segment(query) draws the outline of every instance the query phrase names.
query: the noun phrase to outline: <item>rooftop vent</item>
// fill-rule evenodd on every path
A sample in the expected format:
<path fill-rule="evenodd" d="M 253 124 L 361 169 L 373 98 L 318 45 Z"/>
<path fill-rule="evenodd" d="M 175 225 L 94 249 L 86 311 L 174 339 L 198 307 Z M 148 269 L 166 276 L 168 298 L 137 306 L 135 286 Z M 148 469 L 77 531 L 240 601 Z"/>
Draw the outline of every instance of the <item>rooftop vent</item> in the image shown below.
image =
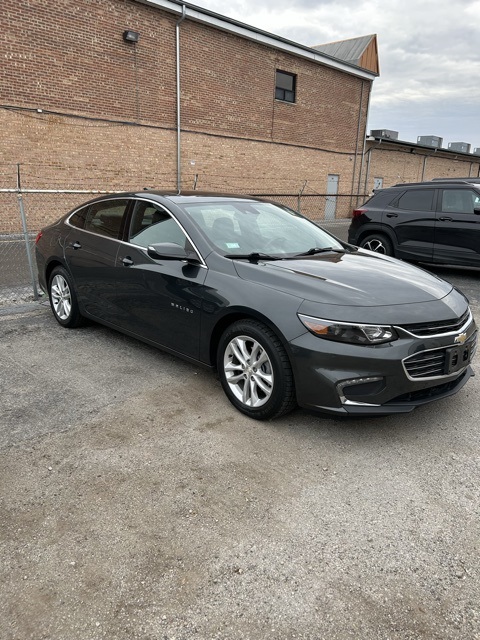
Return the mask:
<path fill-rule="evenodd" d="M 428 136 L 417 136 L 417 144 L 437 148 L 441 148 L 443 143 L 443 138 L 433 135 Z"/>
<path fill-rule="evenodd" d="M 473 154 L 476 155 L 480 156 L 480 147 L 476 147 L 478 148 L 474 148 Z"/>
<path fill-rule="evenodd" d="M 384 129 L 380 130 L 371 130 L 370 133 L 371 136 L 377 138 L 393 139 L 396 140 L 398 139 L 398 133 L 399 132 L 391 130 Z"/>
<path fill-rule="evenodd" d="M 452 142 L 448 144 L 448 150 L 464 153 L 470 153 L 471 146 L 469 143 L 463 142 Z"/>

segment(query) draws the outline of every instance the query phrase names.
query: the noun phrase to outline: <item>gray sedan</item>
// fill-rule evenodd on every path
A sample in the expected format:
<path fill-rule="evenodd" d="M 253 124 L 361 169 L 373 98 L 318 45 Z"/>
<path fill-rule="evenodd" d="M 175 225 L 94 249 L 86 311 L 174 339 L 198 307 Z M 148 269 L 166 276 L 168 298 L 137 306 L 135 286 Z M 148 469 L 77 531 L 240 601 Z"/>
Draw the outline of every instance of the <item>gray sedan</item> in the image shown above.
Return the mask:
<path fill-rule="evenodd" d="M 54 316 L 63 327 L 74 328 L 89 318 L 189 360 L 217 370 L 226 395 L 236 408 L 254 419 L 270 419 L 286 413 L 298 404 L 306 408 L 335 415 L 368 415 L 407 412 L 424 403 L 456 393 L 472 375 L 470 363 L 476 347 L 477 331 L 466 297 L 448 283 L 414 266 L 343 243 L 299 214 L 280 205 L 253 198 L 197 193 L 177 194 L 153 190 L 104 196 L 82 205 L 39 233 L 36 248 L 40 284 L 49 296 Z"/>

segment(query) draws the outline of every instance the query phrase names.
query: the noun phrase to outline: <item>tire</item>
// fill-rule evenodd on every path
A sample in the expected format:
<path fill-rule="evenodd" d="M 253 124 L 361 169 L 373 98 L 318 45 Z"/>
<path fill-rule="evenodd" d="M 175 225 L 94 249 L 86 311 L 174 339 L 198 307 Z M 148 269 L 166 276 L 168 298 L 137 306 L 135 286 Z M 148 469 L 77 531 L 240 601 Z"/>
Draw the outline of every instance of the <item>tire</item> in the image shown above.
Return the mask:
<path fill-rule="evenodd" d="M 232 404 L 241 412 L 253 419 L 262 420 L 272 419 L 286 414 L 296 406 L 296 401 L 293 374 L 287 354 L 277 335 L 270 329 L 258 321 L 246 319 L 235 322 L 224 332 L 220 340 L 217 352 L 217 367 L 221 383 L 225 393 Z"/>
<path fill-rule="evenodd" d="M 362 239 L 359 244 L 360 247 L 385 255 L 390 256 L 394 256 L 394 252 L 393 245 L 390 239 L 385 235 L 381 233 L 376 234 L 371 234 Z"/>
<path fill-rule="evenodd" d="M 49 298 L 52 311 L 55 318 L 63 327 L 70 328 L 75 328 L 83 324 L 84 318 L 81 316 L 75 292 L 72 283 L 71 278 L 67 271 L 61 266 L 57 266 L 53 270 L 50 276 L 48 287 Z"/>

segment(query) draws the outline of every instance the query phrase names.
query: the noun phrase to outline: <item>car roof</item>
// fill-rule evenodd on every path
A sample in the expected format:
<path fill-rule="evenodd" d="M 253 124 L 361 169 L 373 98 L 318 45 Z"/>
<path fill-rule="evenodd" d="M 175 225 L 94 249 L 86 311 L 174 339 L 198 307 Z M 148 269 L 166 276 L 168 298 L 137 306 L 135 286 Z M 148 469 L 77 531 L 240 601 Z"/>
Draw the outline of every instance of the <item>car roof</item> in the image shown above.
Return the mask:
<path fill-rule="evenodd" d="M 175 190 L 161 190 L 145 188 L 145 189 L 136 191 L 116 192 L 110 192 L 97 195 L 97 197 L 82 203 L 73 210 L 75 210 L 101 202 L 113 199 L 137 198 L 154 200 L 161 204 L 169 201 L 175 204 L 198 203 L 234 201 L 253 202 L 272 202 L 271 199 L 243 194 L 227 194 L 215 192 L 189 191 L 185 191 L 179 192 Z"/>
<path fill-rule="evenodd" d="M 161 202 L 166 199 L 175 203 L 183 203 L 195 201 L 204 202 L 215 200 L 224 200 L 262 201 L 265 199 L 245 194 L 239 194 L 198 191 L 188 191 L 164 190 L 145 188 L 143 190 L 120 192 L 113 192 L 102 194 L 83 204 L 85 205 L 114 198 L 152 198 Z"/>

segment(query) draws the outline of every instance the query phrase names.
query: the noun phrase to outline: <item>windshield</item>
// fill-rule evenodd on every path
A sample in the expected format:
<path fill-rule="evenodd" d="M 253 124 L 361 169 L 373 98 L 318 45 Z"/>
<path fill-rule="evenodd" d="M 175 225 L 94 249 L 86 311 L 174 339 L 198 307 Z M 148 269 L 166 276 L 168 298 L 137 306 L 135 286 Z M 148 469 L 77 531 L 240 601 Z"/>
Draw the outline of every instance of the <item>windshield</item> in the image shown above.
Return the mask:
<path fill-rule="evenodd" d="M 334 238 L 313 223 L 291 210 L 281 206 L 266 202 L 226 201 L 218 201 L 190 204 L 181 207 L 201 229 L 206 236 L 222 255 L 237 255 L 260 254 L 282 258 L 308 252 L 313 249 L 331 248 L 335 250 L 343 250 L 343 246 Z"/>

